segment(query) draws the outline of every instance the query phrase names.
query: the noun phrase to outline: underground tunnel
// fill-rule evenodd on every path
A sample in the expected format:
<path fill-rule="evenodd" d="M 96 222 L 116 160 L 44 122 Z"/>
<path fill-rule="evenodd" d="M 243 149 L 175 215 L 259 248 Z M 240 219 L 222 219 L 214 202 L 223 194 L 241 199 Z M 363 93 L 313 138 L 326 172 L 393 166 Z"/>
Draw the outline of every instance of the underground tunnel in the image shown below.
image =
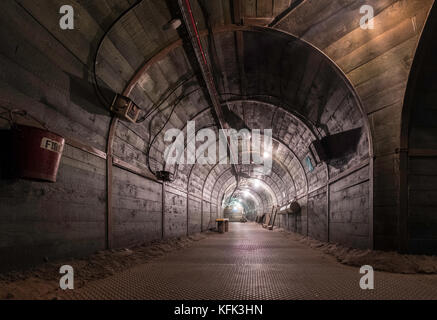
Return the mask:
<path fill-rule="evenodd" d="M 145 0 L 57 1 L 10 0 L 0 2 L 0 137 L 2 146 L 0 176 L 0 299 L 131 300 L 336 300 L 437 299 L 437 101 L 436 56 L 437 12 L 433 0 Z"/>

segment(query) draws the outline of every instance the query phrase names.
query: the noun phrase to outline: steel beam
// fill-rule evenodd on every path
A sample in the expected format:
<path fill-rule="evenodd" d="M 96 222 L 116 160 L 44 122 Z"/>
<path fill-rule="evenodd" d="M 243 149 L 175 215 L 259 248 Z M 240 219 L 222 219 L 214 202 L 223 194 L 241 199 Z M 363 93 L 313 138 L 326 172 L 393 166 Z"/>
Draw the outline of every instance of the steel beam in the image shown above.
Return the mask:
<path fill-rule="evenodd" d="M 231 129 L 225 119 L 221 105 L 220 98 L 215 84 L 214 77 L 212 73 L 212 69 L 207 59 L 207 56 L 202 45 L 201 36 L 198 31 L 195 19 L 191 7 L 190 0 L 178 0 L 179 7 L 183 17 L 184 23 L 189 35 L 191 44 L 193 47 L 199 67 L 206 85 L 208 94 L 210 99 L 218 122 L 221 129 Z M 227 142 L 233 172 L 238 182 L 238 171 L 234 159 L 236 159 L 231 150 L 229 140 Z"/>

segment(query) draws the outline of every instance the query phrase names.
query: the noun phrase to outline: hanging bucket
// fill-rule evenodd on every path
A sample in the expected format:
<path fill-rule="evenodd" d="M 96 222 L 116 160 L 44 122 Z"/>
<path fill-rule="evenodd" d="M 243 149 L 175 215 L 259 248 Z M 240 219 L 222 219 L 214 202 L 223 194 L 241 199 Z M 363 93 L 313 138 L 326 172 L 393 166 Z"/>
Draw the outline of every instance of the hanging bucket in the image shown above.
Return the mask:
<path fill-rule="evenodd" d="M 12 130 L 12 157 L 14 162 L 15 172 L 18 178 L 22 178 L 43 181 L 56 182 L 57 174 L 60 163 L 61 157 L 65 142 L 64 138 L 49 131 L 30 126 L 14 124 Z"/>

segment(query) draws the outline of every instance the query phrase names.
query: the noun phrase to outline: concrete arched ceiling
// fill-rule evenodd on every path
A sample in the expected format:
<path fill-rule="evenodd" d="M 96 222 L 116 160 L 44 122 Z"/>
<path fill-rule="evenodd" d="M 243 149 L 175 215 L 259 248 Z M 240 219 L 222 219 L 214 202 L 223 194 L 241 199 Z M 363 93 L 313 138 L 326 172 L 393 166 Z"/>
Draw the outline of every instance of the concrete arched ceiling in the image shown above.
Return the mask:
<path fill-rule="evenodd" d="M 319 51 L 307 43 L 287 34 L 264 28 L 231 26 L 220 28 L 209 34 L 205 31 L 202 38 L 210 62 L 216 57 L 214 65 L 217 89 L 223 104 L 231 112 L 230 127 L 242 126 L 251 129 L 272 129 L 274 141 L 273 167 L 271 175 L 262 179 L 269 186 L 269 191 L 263 190 L 265 205 L 280 204 L 324 185 L 331 176 L 345 170 L 369 156 L 369 133 L 359 102 L 349 84 L 337 67 Z M 166 145 L 163 138 L 167 129 L 179 128 L 186 134 L 187 121 L 195 121 L 197 130 L 204 128 L 218 129 L 207 92 L 194 65 L 193 58 L 184 48 L 183 42 L 175 31 L 162 31 L 162 27 L 169 19 L 169 15 L 163 14 L 165 6 L 149 1 L 143 1 L 119 20 L 110 30 L 97 55 L 97 75 L 112 91 L 125 93 L 143 109 L 144 121 L 140 124 L 120 124 L 114 144 L 114 151 L 124 155 L 126 161 L 142 166 L 146 165 L 153 171 L 162 170 L 165 163 L 163 156 Z M 235 187 L 236 180 L 229 165 L 184 165 L 169 170 L 177 173 L 174 185 L 191 193 L 211 198 L 214 203 L 227 192 L 223 186 Z M 315 160 L 308 149 L 313 140 L 355 128 L 362 128 L 361 140 L 354 156 L 347 159 L 339 166 L 315 165 Z M 131 142 L 131 130 L 137 137 L 137 148 L 143 152 L 128 152 L 121 140 Z M 116 78 L 100 61 L 105 61 L 121 75 Z M 120 36 L 127 29 L 139 31 L 131 38 Z M 307 156 L 311 159 L 316 168 L 311 172 L 306 169 Z M 150 14 L 151 5 L 161 12 L 151 19 Z M 123 50 L 113 44 L 123 39 Z M 208 46 L 208 42 L 214 42 L 214 51 Z M 204 22 L 199 21 L 200 29 Z M 144 28 L 145 22 L 149 28 Z"/>

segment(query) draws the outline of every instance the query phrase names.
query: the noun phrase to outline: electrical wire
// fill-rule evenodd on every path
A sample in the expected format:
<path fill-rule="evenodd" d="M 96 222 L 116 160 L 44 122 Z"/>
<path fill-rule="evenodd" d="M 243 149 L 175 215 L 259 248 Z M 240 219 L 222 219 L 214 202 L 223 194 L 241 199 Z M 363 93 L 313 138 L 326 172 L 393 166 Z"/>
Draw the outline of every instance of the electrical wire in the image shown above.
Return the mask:
<path fill-rule="evenodd" d="M 117 19 L 113 21 L 109 27 L 104 33 L 97 46 L 94 57 L 93 64 L 93 70 L 94 86 L 97 97 L 106 109 L 110 103 L 106 98 L 103 93 L 102 90 L 98 84 L 98 80 L 97 73 L 96 69 L 98 56 L 102 45 L 108 34 L 112 29 L 123 17 L 137 6 L 143 2 L 143 0 L 139 0 L 133 4 L 122 13 Z M 103 103 L 102 103 L 102 99 L 103 99 Z"/>
<path fill-rule="evenodd" d="M 27 118 L 26 117 L 34 121 L 40 125 L 40 126 L 46 130 L 49 130 L 46 124 L 40 120 L 30 114 L 25 110 L 19 109 L 9 109 L 5 107 L 1 106 L 5 111 L 1 113 L 0 114 L 0 118 L 4 119 L 10 123 L 11 127 L 14 125 L 14 114 L 18 115 L 22 117 Z M 9 118 L 7 118 L 3 116 L 5 114 L 9 114 Z"/>
<path fill-rule="evenodd" d="M 180 103 L 183 99 L 195 92 L 200 90 L 204 88 L 203 87 L 199 87 L 181 96 L 177 99 L 172 107 L 172 109 L 164 124 L 160 129 L 154 136 L 153 139 L 150 139 L 151 135 L 151 127 L 152 121 L 149 122 L 149 140 L 146 158 L 148 167 L 151 172 L 156 175 L 156 171 L 152 170 L 150 162 L 150 152 L 153 145 L 156 139 L 169 122 L 176 108 Z"/>
<path fill-rule="evenodd" d="M 161 98 L 158 102 L 153 105 L 150 111 L 139 119 L 138 119 L 136 123 L 138 124 L 143 122 L 161 106 L 174 92 L 182 86 L 184 85 L 195 77 L 196 77 L 196 74 L 192 74 L 191 76 L 183 80 L 174 88 L 163 98 Z"/>

